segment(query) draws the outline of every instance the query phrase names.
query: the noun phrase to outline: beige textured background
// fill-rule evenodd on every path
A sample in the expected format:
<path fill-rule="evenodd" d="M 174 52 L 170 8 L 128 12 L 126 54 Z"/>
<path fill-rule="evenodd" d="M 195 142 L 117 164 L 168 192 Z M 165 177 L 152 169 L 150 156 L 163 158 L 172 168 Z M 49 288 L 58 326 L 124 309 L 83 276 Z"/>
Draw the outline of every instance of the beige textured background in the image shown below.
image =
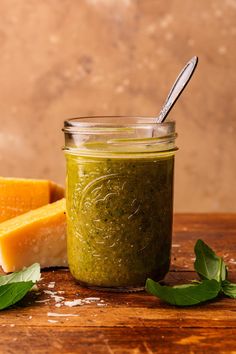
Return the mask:
<path fill-rule="evenodd" d="M 179 151 L 177 155 L 176 168 L 175 211 L 236 211 L 236 116 L 235 86 L 236 80 L 235 68 L 236 62 L 236 0 L 39 0 L 0 0 L 0 127 L 0 175 L 7 176 L 50 178 L 60 182 L 64 180 L 64 157 L 60 149 L 63 143 L 61 129 L 64 118 L 81 115 L 111 114 L 138 115 L 153 115 L 159 110 L 176 75 L 187 60 L 196 54 L 200 59 L 199 67 L 191 82 L 171 114 L 171 118 L 177 121 Z"/>

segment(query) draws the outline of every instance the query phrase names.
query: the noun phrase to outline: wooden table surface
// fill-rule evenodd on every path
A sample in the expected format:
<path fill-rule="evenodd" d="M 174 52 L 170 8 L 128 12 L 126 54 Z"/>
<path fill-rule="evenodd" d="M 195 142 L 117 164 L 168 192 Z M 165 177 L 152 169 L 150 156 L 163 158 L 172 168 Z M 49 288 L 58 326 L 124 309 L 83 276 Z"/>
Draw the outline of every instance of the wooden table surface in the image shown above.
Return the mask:
<path fill-rule="evenodd" d="M 112 354 L 131 353 L 135 354 L 152 353 L 236 353 L 236 300 L 224 298 L 201 305 L 189 308 L 177 308 L 166 304 L 144 292 L 130 294 L 98 292 L 82 288 L 76 284 L 67 269 L 43 271 L 42 278 L 39 284 L 39 291 L 28 294 L 18 305 L 0 312 L 0 354 L 31 353 L 108 353 Z M 224 257 L 229 266 L 230 279 L 236 282 L 236 214 L 175 214 L 174 227 L 172 262 L 171 270 L 166 278 L 166 282 L 170 284 L 178 284 L 196 278 L 193 268 L 194 255 L 193 248 L 197 239 L 201 238 L 208 243 L 217 252 Z M 86 299 L 80 306 L 70 307 L 65 305 L 63 301 L 71 301 L 77 299 Z M 97 297 L 95 300 L 86 298 Z M 63 305 L 58 305 L 62 299 Z M 57 298 L 58 295 L 64 299 Z"/>

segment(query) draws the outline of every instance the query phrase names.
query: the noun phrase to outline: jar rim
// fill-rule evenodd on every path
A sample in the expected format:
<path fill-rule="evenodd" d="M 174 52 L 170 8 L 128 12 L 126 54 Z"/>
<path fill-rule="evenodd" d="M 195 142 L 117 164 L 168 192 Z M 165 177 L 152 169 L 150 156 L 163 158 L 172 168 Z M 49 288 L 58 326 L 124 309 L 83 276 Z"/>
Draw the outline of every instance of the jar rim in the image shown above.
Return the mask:
<path fill-rule="evenodd" d="M 108 127 L 117 128 L 126 127 L 133 128 L 144 127 L 146 126 L 151 127 L 155 127 L 159 126 L 168 127 L 174 129 L 175 125 L 175 121 L 166 121 L 162 123 L 156 123 L 156 117 L 152 116 L 147 116 L 117 115 L 105 116 L 100 115 L 98 116 L 82 116 L 78 117 L 70 118 L 64 121 L 64 127 L 63 131 L 71 130 L 76 130 L 82 128 L 88 127 L 90 128 L 95 127 L 110 128 Z"/>

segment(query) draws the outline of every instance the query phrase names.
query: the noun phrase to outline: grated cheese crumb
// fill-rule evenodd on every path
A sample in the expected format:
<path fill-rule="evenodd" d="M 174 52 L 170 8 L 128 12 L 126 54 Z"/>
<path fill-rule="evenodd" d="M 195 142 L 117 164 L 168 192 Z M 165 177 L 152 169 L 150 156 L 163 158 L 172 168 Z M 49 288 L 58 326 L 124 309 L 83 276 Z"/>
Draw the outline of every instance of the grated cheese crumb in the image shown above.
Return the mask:
<path fill-rule="evenodd" d="M 69 301 L 65 301 L 64 304 L 65 306 L 72 307 L 77 306 L 81 306 L 83 303 L 81 299 L 76 299 L 78 300 Z"/>
<path fill-rule="evenodd" d="M 49 316 L 56 317 L 76 317 L 80 315 L 78 314 L 72 314 L 56 313 L 49 312 L 48 311 L 47 316 L 51 317 Z"/>
<path fill-rule="evenodd" d="M 48 288 L 54 288 L 55 286 L 55 282 L 51 282 L 48 284 Z"/>
<path fill-rule="evenodd" d="M 87 301 L 100 301 L 100 298 L 98 297 L 88 297 L 83 300 Z"/>

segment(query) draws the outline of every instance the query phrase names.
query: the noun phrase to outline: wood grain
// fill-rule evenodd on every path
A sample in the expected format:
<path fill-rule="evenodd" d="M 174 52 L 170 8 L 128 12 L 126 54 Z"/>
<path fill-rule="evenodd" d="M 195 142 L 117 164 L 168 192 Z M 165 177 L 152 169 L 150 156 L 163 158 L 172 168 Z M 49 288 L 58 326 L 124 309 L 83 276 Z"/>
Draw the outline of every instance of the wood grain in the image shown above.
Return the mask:
<path fill-rule="evenodd" d="M 116 353 L 135 353 L 233 353 L 236 348 L 236 301 L 228 298 L 220 298 L 216 301 L 212 301 L 200 306 L 185 308 L 177 308 L 166 304 L 144 292 L 125 294 L 94 291 L 80 287 L 74 280 L 67 269 L 44 270 L 37 291 L 28 294 L 18 305 L 1 312 L 0 321 L 1 334 L 0 339 L 0 353 Z M 236 282 L 236 214 L 203 214 L 195 215 L 181 214 L 175 216 L 174 227 L 172 266 L 171 270 L 164 281 L 169 284 L 179 284 L 197 277 L 193 270 L 193 246 L 198 238 L 202 238 L 227 260 L 229 267 L 231 280 Z M 100 299 L 80 306 L 72 307 L 65 306 L 57 307 L 54 295 L 63 296 L 64 300 L 85 299 L 91 297 L 96 297 Z M 51 315 L 56 313 L 65 316 L 57 317 Z M 50 288 L 51 283 L 55 281 L 55 286 Z M 46 292 L 53 291 L 53 296 Z"/>

